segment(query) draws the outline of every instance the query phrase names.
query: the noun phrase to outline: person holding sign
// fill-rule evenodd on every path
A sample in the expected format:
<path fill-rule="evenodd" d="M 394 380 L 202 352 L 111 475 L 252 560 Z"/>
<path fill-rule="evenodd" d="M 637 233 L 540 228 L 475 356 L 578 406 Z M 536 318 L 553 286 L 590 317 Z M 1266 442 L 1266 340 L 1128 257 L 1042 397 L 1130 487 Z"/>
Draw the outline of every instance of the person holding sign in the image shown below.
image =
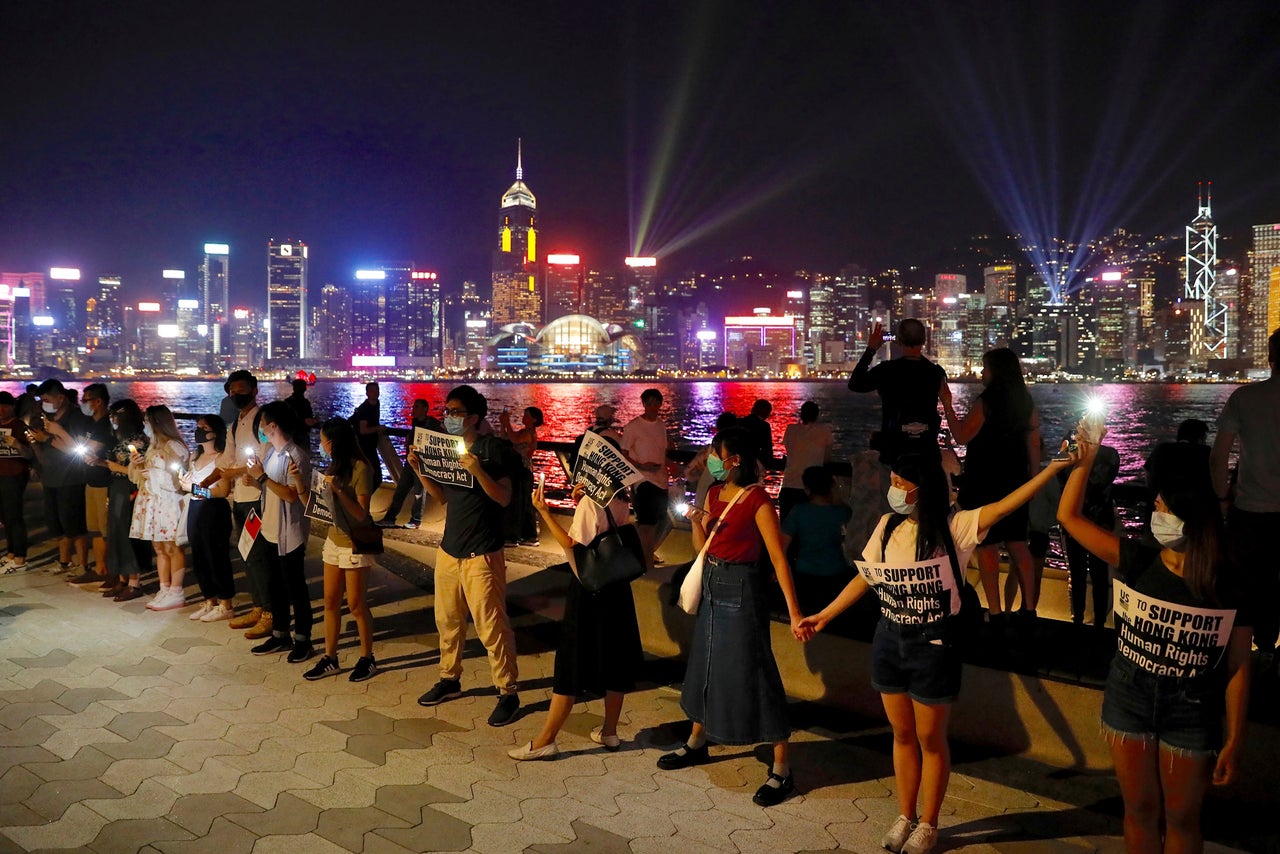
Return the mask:
<path fill-rule="evenodd" d="M 1094 555 L 1118 569 L 1113 591 L 1118 651 L 1111 664 L 1104 690 L 1102 720 L 1125 806 L 1124 835 L 1128 852 L 1202 851 L 1201 809 L 1208 786 L 1228 784 L 1235 775 L 1243 746 L 1248 703 L 1252 618 L 1241 605 L 1244 599 L 1227 584 L 1225 529 L 1207 472 L 1187 472 L 1183 479 L 1166 478 L 1156 498 L 1149 529 L 1161 548 L 1150 548 L 1137 539 L 1123 539 L 1091 522 L 1082 511 L 1088 477 L 1106 431 L 1101 425 L 1082 422 L 1073 459 L 1075 466 L 1063 490 L 1057 518 L 1068 534 Z"/>
<path fill-rule="evenodd" d="M 553 693 L 544 727 L 530 742 L 507 752 L 516 761 L 551 759 L 560 754 L 555 738 L 569 717 L 578 694 L 585 690 L 604 694 L 604 721 L 590 733 L 590 740 L 613 752 L 620 748 L 617 727 L 626 693 L 633 691 L 643 654 L 631 583 L 614 581 L 591 593 L 580 582 L 574 555 L 574 545 L 588 545 L 610 527 L 609 513 L 615 526 L 627 525 L 629 513 L 625 492 L 619 492 L 603 506 L 587 496 L 585 485 L 576 484 L 572 495 L 577 504 L 568 532 L 563 529 L 544 500 L 543 485 L 540 480 L 532 496 L 533 505 L 541 516 L 545 527 L 564 551 L 573 570 L 566 597 L 565 609 L 555 660 Z"/>
<path fill-rule="evenodd" d="M 874 587 L 881 601 L 881 615 L 872 643 L 871 682 L 880 695 L 894 735 L 894 765 L 900 814 L 883 838 L 882 846 L 890 851 L 923 854 L 936 846 L 939 815 L 951 772 L 947 731 L 951 707 L 959 693 L 963 665 L 955 645 L 964 569 L 991 527 L 1025 504 L 1067 461 L 1055 461 L 1003 498 L 977 508 L 952 512 L 948 482 L 940 458 L 930 454 L 904 454 L 893 462 L 887 499 L 894 512 L 883 515 L 863 551 L 858 573 L 830 605 L 799 622 L 800 630 L 820 631 Z"/>
<path fill-rule="evenodd" d="M 519 709 L 515 639 L 506 611 L 506 572 L 503 535 L 503 512 L 512 500 L 512 471 L 520 464 L 507 441 L 478 433 L 487 413 L 487 399 L 473 388 L 464 384 L 451 390 L 446 399 L 444 424 L 452 447 L 448 464 L 433 444 L 411 451 L 410 461 L 431 498 L 445 505 L 445 525 L 434 568 L 434 607 L 440 648 L 441 676 L 435 686 L 419 698 L 419 705 L 432 706 L 461 696 L 462 655 L 469 609 L 479 637 L 488 654 L 492 677 L 500 697 L 487 722 L 494 727 L 513 723 Z M 440 434 L 428 434 L 429 442 Z"/>
<path fill-rule="evenodd" d="M 332 520 L 323 548 L 325 652 L 317 664 L 304 674 L 305 680 L 314 681 L 339 672 L 337 645 L 340 632 L 340 615 L 344 590 L 349 610 L 356 623 L 361 646 L 361 655 L 349 677 L 350 682 L 362 682 L 377 674 L 373 651 L 372 620 L 366 597 L 368 578 L 367 569 L 373 565 L 371 556 L 354 553 L 354 544 L 350 535 L 351 526 L 367 518 L 373 488 L 373 469 L 361 450 L 355 431 L 346 419 L 332 418 L 323 423 L 320 433 L 320 449 L 332 462 L 323 476 L 323 495 Z M 291 460 L 288 473 L 304 504 L 309 503 L 311 484 L 304 480 L 301 468 Z"/>
<path fill-rule="evenodd" d="M 766 491 L 759 485 L 758 450 L 752 436 L 738 427 L 716 434 L 706 465 L 719 483 L 708 492 L 706 510 L 690 508 L 694 545 L 701 550 L 706 542 L 701 596 L 680 704 L 693 723 L 688 742 L 658 759 L 658 767 L 669 771 L 708 762 L 708 740 L 724 745 L 773 744 L 773 763 L 764 783 L 752 798 L 760 806 L 776 806 L 794 793 L 795 787 L 788 761 L 789 722 L 785 692 L 770 644 L 767 576 L 760 566 L 762 553 L 768 553 L 788 608 L 794 637 L 805 639 L 791 574 L 781 542 L 777 513 Z"/>

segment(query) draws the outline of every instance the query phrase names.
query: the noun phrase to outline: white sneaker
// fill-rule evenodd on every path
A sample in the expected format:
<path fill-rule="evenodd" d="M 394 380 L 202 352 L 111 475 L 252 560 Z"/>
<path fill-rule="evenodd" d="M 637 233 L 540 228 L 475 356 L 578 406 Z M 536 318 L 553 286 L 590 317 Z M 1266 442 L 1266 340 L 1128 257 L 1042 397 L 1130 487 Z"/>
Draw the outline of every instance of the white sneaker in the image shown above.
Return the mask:
<path fill-rule="evenodd" d="M 168 597 L 169 586 L 161 584 L 159 590 L 146 604 L 146 609 L 155 610 L 155 606 L 159 604 Z"/>
<path fill-rule="evenodd" d="M 893 824 L 882 838 L 881 847 L 896 854 L 902 850 L 914 826 L 913 822 L 905 816 L 899 815 Z"/>
<path fill-rule="evenodd" d="M 191 613 L 188 617 L 189 620 L 196 621 L 200 621 L 210 612 L 214 610 L 214 606 L 209 600 L 205 600 L 197 610 Z"/>
<path fill-rule="evenodd" d="M 185 595 L 182 588 L 170 587 L 165 595 L 150 603 L 148 607 L 156 611 L 166 611 L 185 607 Z"/>
<path fill-rule="evenodd" d="M 232 619 L 235 615 L 234 609 L 228 604 L 224 603 L 216 607 L 210 607 L 207 613 L 200 618 L 202 622 L 214 622 Z"/>
<path fill-rule="evenodd" d="M 920 822 L 913 829 L 901 850 L 903 854 L 927 854 L 933 850 L 937 841 L 937 829 L 926 822 Z"/>

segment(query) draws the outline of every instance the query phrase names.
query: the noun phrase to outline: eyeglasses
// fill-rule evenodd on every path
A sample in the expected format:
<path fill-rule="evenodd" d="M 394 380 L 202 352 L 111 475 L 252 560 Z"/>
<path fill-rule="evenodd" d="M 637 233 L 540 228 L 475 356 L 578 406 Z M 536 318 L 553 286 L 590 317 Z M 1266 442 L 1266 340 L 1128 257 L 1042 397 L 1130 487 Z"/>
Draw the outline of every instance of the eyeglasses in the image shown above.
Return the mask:
<path fill-rule="evenodd" d="M 466 417 L 469 413 L 464 409 L 446 407 L 443 411 L 445 415 L 456 417 Z"/>

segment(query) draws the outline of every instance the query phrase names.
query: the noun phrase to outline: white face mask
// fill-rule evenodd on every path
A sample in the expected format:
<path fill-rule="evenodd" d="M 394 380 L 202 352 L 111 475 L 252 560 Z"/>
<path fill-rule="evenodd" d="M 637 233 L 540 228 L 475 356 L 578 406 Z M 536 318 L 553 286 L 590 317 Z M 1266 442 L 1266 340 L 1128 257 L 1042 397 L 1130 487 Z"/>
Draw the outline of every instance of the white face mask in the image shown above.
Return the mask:
<path fill-rule="evenodd" d="M 54 414 L 58 411 L 58 407 L 50 402 L 42 402 L 42 409 L 44 413 L 49 414 Z"/>
<path fill-rule="evenodd" d="M 94 413 L 93 407 L 92 403 L 88 402 L 82 402 L 80 406 L 81 410 L 86 416 L 93 417 Z"/>
<path fill-rule="evenodd" d="M 891 486 L 888 491 L 887 496 L 888 503 L 895 513 L 906 515 L 910 515 L 915 509 L 915 503 L 907 501 L 908 491 L 898 486 Z"/>
<path fill-rule="evenodd" d="M 1161 546 L 1176 550 L 1185 544 L 1184 522 L 1178 516 L 1168 513 L 1154 510 L 1151 517 L 1151 530 L 1154 537 Z"/>
<path fill-rule="evenodd" d="M 145 423 L 143 428 L 143 432 L 145 436 L 149 439 L 153 439 L 153 431 L 152 427 L 149 423 Z"/>

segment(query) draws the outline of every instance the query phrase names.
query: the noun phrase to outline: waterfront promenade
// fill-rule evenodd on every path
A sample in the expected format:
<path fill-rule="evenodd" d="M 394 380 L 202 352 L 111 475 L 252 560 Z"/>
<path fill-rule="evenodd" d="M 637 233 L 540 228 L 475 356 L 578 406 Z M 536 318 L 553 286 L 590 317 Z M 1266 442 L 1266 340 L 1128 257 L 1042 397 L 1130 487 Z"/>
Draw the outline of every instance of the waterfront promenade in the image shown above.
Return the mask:
<path fill-rule="evenodd" d="M 896 814 L 888 729 L 884 721 L 813 703 L 796 703 L 794 764 L 800 795 L 767 811 L 750 802 L 765 768 L 767 748 L 714 748 L 707 766 L 672 772 L 657 770 L 655 758 L 684 737 L 678 700 L 679 662 L 650 658 L 640 691 L 628 697 L 622 720 L 623 749 L 609 754 L 586 738 L 601 716 L 600 700 L 577 705 L 559 744 L 567 755 L 553 762 L 513 763 L 505 751 L 530 739 L 540 726 L 550 689 L 561 577 L 542 568 L 556 557 L 547 549 L 512 549 L 511 607 L 517 634 L 524 716 L 501 730 L 485 725 L 494 697 L 483 652 L 474 639 L 468 648 L 464 698 L 425 710 L 414 701 L 436 679 L 432 596 L 415 584 L 436 532 L 396 532 L 369 585 L 380 674 L 357 685 L 342 675 L 310 684 L 279 656 L 253 657 L 239 631 L 187 620 L 188 610 L 151 614 L 139 600 L 121 607 L 38 570 L 0 578 L 0 850 L 288 852 L 540 851 L 877 851 L 880 835 Z M 1108 774 L 1073 772 L 959 743 L 954 746 L 955 772 L 943 813 L 943 852 L 1120 852 L 1119 796 Z M 1226 803 L 1209 804 L 1210 837 L 1244 839 Z M 312 538 L 306 566 L 318 601 L 320 540 Z M 347 667 L 357 657 L 348 631 L 339 654 Z M 1240 849 L 1211 844 L 1210 852 L 1262 849 L 1248 842 Z"/>

